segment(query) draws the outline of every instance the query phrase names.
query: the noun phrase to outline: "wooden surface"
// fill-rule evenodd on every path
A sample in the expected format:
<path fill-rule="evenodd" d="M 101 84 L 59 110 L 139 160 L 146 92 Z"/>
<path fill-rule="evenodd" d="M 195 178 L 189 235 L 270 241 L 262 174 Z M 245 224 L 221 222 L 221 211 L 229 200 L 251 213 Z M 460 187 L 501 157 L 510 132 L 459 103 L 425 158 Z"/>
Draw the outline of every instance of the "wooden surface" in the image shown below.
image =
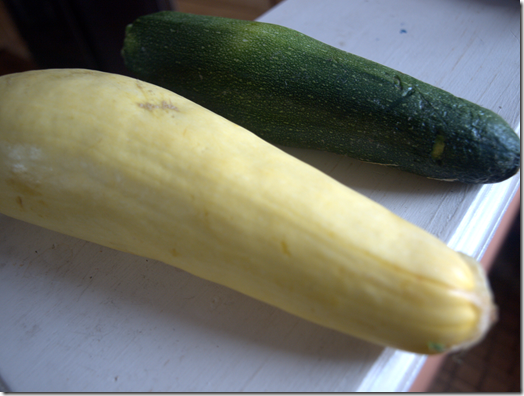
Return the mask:
<path fill-rule="evenodd" d="M 254 20 L 282 0 L 175 0 L 171 2 L 173 6 L 177 11 L 203 15 L 209 15 L 232 18 L 246 20 Z"/>
<path fill-rule="evenodd" d="M 375 345 L 317 326 L 230 290 L 195 277 L 170 266 L 68 237 L 0 215 L 0 376 L 12 391 L 230 391 L 396 391 L 409 389 L 426 357 Z M 428 0 L 368 0 L 286 0 L 262 16 L 260 20 L 291 27 L 327 43 L 394 68 L 496 111 L 519 131 L 520 107 L 520 5 L 514 0 Z M 474 186 L 434 181 L 376 165 L 366 164 L 340 156 L 306 150 L 285 149 L 442 239 L 450 246 L 480 259 L 518 186 L 520 175 L 496 185 Z"/>

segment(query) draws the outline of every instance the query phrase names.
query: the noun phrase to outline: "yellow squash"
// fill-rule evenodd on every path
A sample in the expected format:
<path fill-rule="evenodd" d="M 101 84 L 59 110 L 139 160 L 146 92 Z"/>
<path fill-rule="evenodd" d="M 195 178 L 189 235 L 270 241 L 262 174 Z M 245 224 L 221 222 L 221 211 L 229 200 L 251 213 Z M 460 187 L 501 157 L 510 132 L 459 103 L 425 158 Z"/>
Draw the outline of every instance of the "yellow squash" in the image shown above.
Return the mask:
<path fill-rule="evenodd" d="M 0 78 L 0 213 L 105 246 L 166 262 L 201 277 L 229 287 L 314 322 L 380 344 L 426 354 L 462 348 L 477 342 L 489 328 L 495 310 L 483 271 L 476 262 L 448 248 L 444 243 L 310 166 L 285 153 L 242 128 L 170 91 L 127 77 L 86 70 L 46 70 L 7 75 Z"/>

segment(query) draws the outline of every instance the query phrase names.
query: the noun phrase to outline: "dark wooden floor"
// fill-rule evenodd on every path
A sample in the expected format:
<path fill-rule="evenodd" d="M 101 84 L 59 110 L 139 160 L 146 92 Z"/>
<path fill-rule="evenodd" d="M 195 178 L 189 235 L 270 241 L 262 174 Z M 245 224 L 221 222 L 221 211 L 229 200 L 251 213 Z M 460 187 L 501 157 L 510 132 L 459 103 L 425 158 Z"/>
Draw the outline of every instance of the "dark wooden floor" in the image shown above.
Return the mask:
<path fill-rule="evenodd" d="M 198 14 L 219 16 L 247 20 L 254 20 L 282 0 L 174 0 L 173 5 L 180 11 Z"/>

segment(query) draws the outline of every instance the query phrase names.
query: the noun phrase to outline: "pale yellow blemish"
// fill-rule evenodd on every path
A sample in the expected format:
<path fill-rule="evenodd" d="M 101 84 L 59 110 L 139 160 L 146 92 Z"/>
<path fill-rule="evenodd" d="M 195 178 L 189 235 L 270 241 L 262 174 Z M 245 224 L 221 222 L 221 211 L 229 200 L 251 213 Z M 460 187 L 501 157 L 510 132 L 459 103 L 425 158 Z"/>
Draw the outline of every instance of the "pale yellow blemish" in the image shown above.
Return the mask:
<path fill-rule="evenodd" d="M 445 139 L 443 135 L 437 135 L 435 142 L 432 149 L 431 156 L 432 158 L 436 160 L 441 158 L 443 154 L 445 147 Z"/>

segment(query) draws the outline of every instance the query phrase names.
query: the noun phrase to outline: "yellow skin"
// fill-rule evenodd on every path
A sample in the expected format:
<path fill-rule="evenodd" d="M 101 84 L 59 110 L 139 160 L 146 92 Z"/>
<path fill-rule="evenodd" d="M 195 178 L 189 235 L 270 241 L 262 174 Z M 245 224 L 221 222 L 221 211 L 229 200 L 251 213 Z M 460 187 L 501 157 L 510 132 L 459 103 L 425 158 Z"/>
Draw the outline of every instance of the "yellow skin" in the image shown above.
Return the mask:
<path fill-rule="evenodd" d="M 12 217 L 116 249 L 166 262 L 196 275 L 227 286 L 316 323 L 374 342 L 418 353 L 429 354 L 466 347 L 479 340 L 486 333 L 494 313 L 491 294 L 479 264 L 448 248 L 444 243 L 377 204 L 223 118 L 167 90 L 131 78 L 86 70 L 46 70 L 0 76 L 0 212 Z"/>

